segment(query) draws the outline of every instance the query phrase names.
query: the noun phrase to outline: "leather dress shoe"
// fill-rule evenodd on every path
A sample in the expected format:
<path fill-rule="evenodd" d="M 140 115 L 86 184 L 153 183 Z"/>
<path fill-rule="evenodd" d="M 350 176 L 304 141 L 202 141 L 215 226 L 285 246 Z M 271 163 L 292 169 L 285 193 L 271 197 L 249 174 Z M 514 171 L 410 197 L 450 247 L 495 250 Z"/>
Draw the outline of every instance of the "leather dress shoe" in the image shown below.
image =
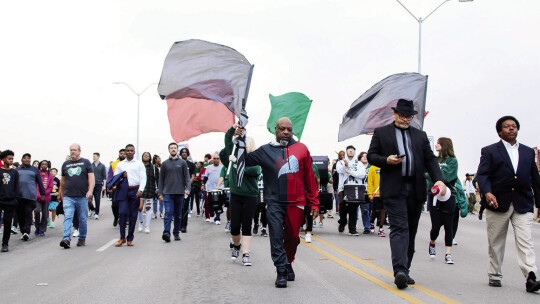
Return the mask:
<path fill-rule="evenodd" d="M 408 276 L 403 272 L 400 271 L 396 273 L 394 282 L 398 289 L 403 289 L 408 287 L 408 282 L 407 284 L 408 278 Z"/>
<path fill-rule="evenodd" d="M 133 241 L 128 241 L 127 244 L 127 246 L 134 246 L 134 245 Z"/>
<path fill-rule="evenodd" d="M 115 247 L 119 247 L 123 245 L 125 242 L 126 244 L 126 239 L 120 239 L 115 243 Z"/>
<path fill-rule="evenodd" d="M 529 292 L 535 292 L 539 290 L 540 290 L 540 281 L 536 281 L 536 277 L 534 273 L 534 272 L 531 271 L 528 276 L 526 284 L 526 291 Z"/>
<path fill-rule="evenodd" d="M 407 279 L 407 284 L 410 285 L 414 285 L 415 283 L 415 281 L 412 277 L 408 276 Z"/>
<path fill-rule="evenodd" d="M 501 280 L 493 279 L 489 279 L 489 286 L 496 287 L 502 287 Z"/>

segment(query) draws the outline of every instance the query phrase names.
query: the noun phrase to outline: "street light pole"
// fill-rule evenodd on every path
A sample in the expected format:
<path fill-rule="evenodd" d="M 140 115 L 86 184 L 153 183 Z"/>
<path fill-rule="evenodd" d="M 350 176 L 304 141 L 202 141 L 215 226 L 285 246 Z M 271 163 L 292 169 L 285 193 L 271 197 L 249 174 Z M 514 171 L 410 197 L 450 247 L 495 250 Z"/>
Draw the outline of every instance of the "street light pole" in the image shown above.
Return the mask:
<path fill-rule="evenodd" d="M 156 83 L 152 83 L 148 85 L 145 89 L 140 92 L 136 92 L 130 85 L 124 82 L 113 82 L 113 84 L 122 84 L 126 86 L 136 95 L 137 95 L 137 123 L 136 144 L 136 159 L 138 159 L 140 154 L 139 147 L 139 130 L 140 122 L 139 124 L 140 116 L 140 96 L 149 88 L 153 85 L 158 84 Z"/>
<path fill-rule="evenodd" d="M 422 23 L 443 5 L 452 0 L 445 0 L 442 2 L 432 11 L 424 18 L 415 16 L 400 0 L 396 0 L 418 23 L 419 25 L 419 37 L 418 58 L 418 72 L 420 75 L 421 71 L 421 56 L 422 36 Z M 474 0 L 459 0 L 459 2 L 471 2 Z"/>

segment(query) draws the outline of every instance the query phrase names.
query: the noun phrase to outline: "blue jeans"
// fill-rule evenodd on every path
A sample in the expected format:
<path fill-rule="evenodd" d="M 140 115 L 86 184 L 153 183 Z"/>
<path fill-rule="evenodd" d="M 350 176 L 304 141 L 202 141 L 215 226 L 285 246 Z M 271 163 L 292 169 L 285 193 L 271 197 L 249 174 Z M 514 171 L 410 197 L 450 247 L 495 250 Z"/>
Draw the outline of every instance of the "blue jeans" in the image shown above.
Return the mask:
<path fill-rule="evenodd" d="M 371 216 L 370 211 L 370 204 L 368 203 L 361 203 L 360 205 L 359 203 L 358 216 L 357 218 L 360 219 L 360 212 L 363 224 L 364 230 L 370 230 L 370 220 Z"/>
<path fill-rule="evenodd" d="M 64 197 L 63 204 L 64 211 L 63 234 L 63 240 L 71 241 L 71 235 L 72 223 L 75 212 L 79 219 L 79 239 L 86 239 L 87 231 L 88 205 L 88 199 L 85 197 Z"/>
<path fill-rule="evenodd" d="M 164 229 L 163 234 L 167 234 L 170 235 L 171 226 L 171 222 L 174 214 L 174 224 L 173 235 L 177 235 L 180 233 L 180 229 L 182 220 L 182 211 L 184 196 L 184 194 L 163 194 L 165 208 Z"/>
<path fill-rule="evenodd" d="M 160 200 L 158 198 L 154 198 L 153 201 L 153 213 L 157 213 L 158 209 L 158 203 L 159 205 L 159 212 L 162 213 L 163 213 L 164 207 L 164 203 Z"/>

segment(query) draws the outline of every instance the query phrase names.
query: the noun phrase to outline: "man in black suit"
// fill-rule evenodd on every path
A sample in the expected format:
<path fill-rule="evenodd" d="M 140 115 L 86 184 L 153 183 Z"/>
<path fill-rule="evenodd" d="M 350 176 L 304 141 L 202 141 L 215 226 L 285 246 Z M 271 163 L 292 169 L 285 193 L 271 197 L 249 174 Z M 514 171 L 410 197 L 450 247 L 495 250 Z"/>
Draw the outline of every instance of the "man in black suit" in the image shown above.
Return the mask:
<path fill-rule="evenodd" d="M 489 261 L 488 266 L 489 286 L 500 287 L 502 275 L 501 271 L 509 222 L 511 222 L 514 229 L 515 239 L 518 255 L 518 264 L 526 278 L 526 292 L 534 292 L 540 290 L 540 281 L 536 281 L 537 268 L 535 262 L 535 256 L 531 233 L 533 219 L 534 203 L 540 208 L 540 178 L 535 161 L 535 153 L 533 149 L 518 143 L 516 139 L 520 128 L 518 120 L 511 116 L 504 116 L 497 121 L 496 129 L 501 141 L 483 148 L 477 174 L 480 191 L 483 195 L 481 204 L 486 207 L 486 219 L 489 249 Z"/>
<path fill-rule="evenodd" d="M 427 197 L 425 174 L 426 169 L 443 196 L 446 192 L 446 187 L 442 180 L 442 175 L 435 156 L 432 151 L 426 133 L 409 125 L 416 113 L 412 100 L 399 99 L 396 107 L 392 107 L 395 119 L 393 123 L 375 129 L 367 156 L 370 164 L 380 167 L 380 193 L 386 209 L 391 227 L 390 238 L 391 254 L 396 286 L 400 289 L 406 288 L 410 284 L 415 284 L 414 280 L 408 275 L 415 249 L 415 238 L 423 204 Z"/>

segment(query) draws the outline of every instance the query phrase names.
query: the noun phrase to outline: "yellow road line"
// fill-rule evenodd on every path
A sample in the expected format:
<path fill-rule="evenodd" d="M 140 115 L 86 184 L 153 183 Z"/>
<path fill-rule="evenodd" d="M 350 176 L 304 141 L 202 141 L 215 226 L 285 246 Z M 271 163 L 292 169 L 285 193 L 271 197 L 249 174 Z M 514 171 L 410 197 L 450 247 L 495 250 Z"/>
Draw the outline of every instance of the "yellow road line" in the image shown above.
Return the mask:
<path fill-rule="evenodd" d="M 359 262 L 364 265 L 392 278 L 394 277 L 393 272 L 387 270 L 381 267 L 369 262 L 354 255 L 312 234 L 312 238 L 331 248 L 336 251 Z M 414 284 L 414 288 L 440 301 L 444 303 L 453 304 L 459 304 L 459 302 L 441 294 L 418 284 Z"/>
<path fill-rule="evenodd" d="M 323 255 L 345 268 L 361 276 L 370 281 L 391 292 L 402 298 L 407 301 L 414 304 L 419 304 L 426 303 L 414 297 L 374 277 L 351 265 L 323 250 L 312 244 L 307 243 L 302 239 L 301 241 L 306 245 L 317 252 Z"/>

